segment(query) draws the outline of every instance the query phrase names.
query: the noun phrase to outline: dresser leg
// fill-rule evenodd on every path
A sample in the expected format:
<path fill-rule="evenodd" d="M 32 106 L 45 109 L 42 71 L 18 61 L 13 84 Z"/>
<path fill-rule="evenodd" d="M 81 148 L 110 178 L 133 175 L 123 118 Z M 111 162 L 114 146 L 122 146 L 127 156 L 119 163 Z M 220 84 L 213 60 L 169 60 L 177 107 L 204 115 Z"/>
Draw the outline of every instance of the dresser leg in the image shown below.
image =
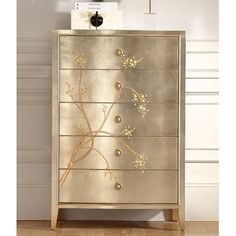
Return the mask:
<path fill-rule="evenodd" d="M 51 229 L 55 229 L 57 225 L 58 212 L 59 210 L 57 206 L 53 207 L 52 206 L 51 213 Z"/>
<path fill-rule="evenodd" d="M 179 225 L 181 231 L 185 230 L 185 212 L 183 208 L 182 210 L 181 206 L 177 211 L 178 215 L 178 219 Z"/>

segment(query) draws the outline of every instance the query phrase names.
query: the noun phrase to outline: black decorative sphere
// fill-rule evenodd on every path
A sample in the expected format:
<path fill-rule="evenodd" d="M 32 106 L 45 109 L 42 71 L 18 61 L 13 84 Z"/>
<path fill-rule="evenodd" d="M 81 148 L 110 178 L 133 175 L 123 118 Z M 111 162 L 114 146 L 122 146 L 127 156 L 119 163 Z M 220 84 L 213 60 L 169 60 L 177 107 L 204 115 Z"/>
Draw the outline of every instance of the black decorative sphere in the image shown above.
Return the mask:
<path fill-rule="evenodd" d="M 103 17 L 102 16 L 98 14 L 98 12 L 95 13 L 97 14 L 95 14 L 91 17 L 90 21 L 93 26 L 98 27 L 102 25 L 103 21 Z"/>

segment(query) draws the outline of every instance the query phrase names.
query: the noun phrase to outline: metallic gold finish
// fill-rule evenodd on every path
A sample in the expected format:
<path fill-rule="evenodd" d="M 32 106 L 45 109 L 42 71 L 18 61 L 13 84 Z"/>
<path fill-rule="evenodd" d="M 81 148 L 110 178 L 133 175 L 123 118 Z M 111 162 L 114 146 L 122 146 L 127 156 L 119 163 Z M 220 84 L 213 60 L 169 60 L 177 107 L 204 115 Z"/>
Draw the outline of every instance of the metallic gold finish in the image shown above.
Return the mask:
<path fill-rule="evenodd" d="M 114 187 L 116 191 L 117 190 L 120 190 L 121 188 L 121 184 L 119 183 L 115 183 Z"/>
<path fill-rule="evenodd" d="M 150 204 L 142 203 L 130 203 L 132 204 L 126 203 L 122 203 L 118 204 L 112 203 L 95 203 L 91 204 L 81 203 L 69 203 L 71 204 L 65 203 L 59 203 L 58 205 L 60 209 L 66 209 L 64 208 L 70 209 L 74 208 L 85 209 L 142 209 L 140 210 L 147 209 L 156 209 L 154 210 L 161 209 L 176 209 L 178 208 L 178 204 L 174 203 L 176 204 L 169 203 L 167 204 L 155 203 L 148 203 Z M 164 221 L 163 221 L 163 222 L 167 223 Z"/>
<path fill-rule="evenodd" d="M 132 62 L 128 59 L 133 59 L 138 60 L 143 59 L 136 67 L 136 69 L 151 69 L 178 70 L 178 36 L 175 34 L 163 35 L 157 38 L 156 34 L 148 33 L 148 38 L 146 33 L 141 34 L 137 32 L 130 37 L 127 33 L 122 32 L 108 38 L 105 32 L 104 36 L 94 33 L 84 32 L 83 35 L 60 35 L 60 69 L 79 69 L 79 65 L 74 61 L 73 52 L 83 54 L 87 57 L 86 69 L 121 69 L 122 63 L 125 58 L 129 60 L 123 65 L 129 69 L 133 70 Z M 119 57 L 115 56 L 114 51 L 118 46 L 122 45 L 122 49 L 127 57 L 123 58 L 123 54 Z M 98 50 L 99 48 L 99 53 L 96 53 L 96 58 L 94 55 Z"/>
<path fill-rule="evenodd" d="M 51 203 L 51 227 L 52 229 L 56 228 L 59 208 L 58 207 L 58 201 L 59 203 L 58 196 L 59 192 L 58 187 L 58 172 L 59 174 L 58 165 L 58 161 L 59 139 L 59 105 L 58 90 L 59 86 L 58 81 L 58 63 L 59 65 L 58 58 L 59 54 L 58 49 L 59 45 L 58 34 L 57 32 L 54 32 L 52 38 L 53 36 L 53 41 L 52 45 L 53 49 L 52 60 L 52 111 L 52 144 L 51 159 L 52 163 L 51 168 Z"/>
<path fill-rule="evenodd" d="M 82 102 L 96 103 L 94 102 L 105 103 L 109 103 L 114 102 L 114 98 L 116 97 L 117 89 L 114 89 L 117 82 L 122 83 L 122 91 L 120 95 L 119 102 L 126 103 L 130 103 L 133 97 L 133 92 L 130 88 L 131 88 L 138 92 L 148 96 L 147 100 L 152 104 L 178 104 L 178 71 L 156 70 L 126 70 L 125 73 L 121 70 L 83 70 L 84 80 L 81 81 L 81 87 L 87 88 L 87 92 L 82 98 Z M 71 98 L 66 94 L 67 88 L 66 83 L 70 83 L 71 87 L 76 91 L 79 86 L 79 82 L 80 70 L 60 70 L 60 102 L 71 102 Z M 80 103 L 79 97 L 75 95 L 75 101 Z M 143 59 L 142 63 L 144 63 Z"/>
<path fill-rule="evenodd" d="M 104 208 L 121 209 L 125 208 L 170 209 L 176 209 L 180 228 L 184 229 L 184 100 L 185 36 L 184 32 L 168 31 L 66 31 L 62 30 L 54 33 L 53 52 L 53 114 L 52 179 L 52 209 L 51 222 L 52 228 L 56 227 L 58 208 Z M 115 148 L 122 150 L 122 158 L 113 158 Z M 125 187 L 125 191 L 113 191 L 116 183 Z M 113 119 L 118 113 L 122 118 L 122 122 L 115 124 Z M 114 55 L 114 51 L 122 46 L 119 57 Z M 96 54 L 96 61 L 94 56 L 95 48 L 101 48 Z M 118 81 L 122 86 L 115 86 Z M 153 189 L 149 186 L 159 186 Z"/>
<path fill-rule="evenodd" d="M 143 120 L 139 113 L 132 103 L 115 103 L 113 106 L 105 123 L 100 131 L 96 133 L 96 136 L 124 136 L 128 137 L 135 136 L 178 136 L 178 128 L 177 124 L 178 120 L 178 104 L 148 104 L 149 108 L 149 111 Z M 60 135 L 89 135 L 90 133 L 86 122 L 83 118 L 82 112 L 78 110 L 79 103 L 60 103 Z M 92 129 L 94 131 L 98 130 L 104 119 L 104 114 L 102 110 L 102 104 L 92 103 L 84 103 L 83 106 Z M 122 114 L 122 121 L 119 123 L 115 123 L 114 119 L 117 114 Z M 81 124 L 82 130 L 76 129 L 71 125 L 75 123 Z M 108 109 L 109 109 L 111 105 L 107 103 Z M 150 128 L 150 123 L 153 126 Z M 106 134 L 102 131 L 108 132 Z"/>
<path fill-rule="evenodd" d="M 111 137 L 99 137 L 97 136 L 94 144 L 94 148 L 98 150 L 102 150 L 103 155 L 107 158 L 109 162 L 112 169 L 120 169 L 124 170 L 135 169 L 134 163 L 133 162 L 135 158 L 133 151 L 139 154 L 145 153 L 148 158 L 146 165 L 146 170 L 164 169 L 177 170 L 177 162 L 178 158 L 177 154 L 178 150 L 177 151 L 178 137 L 132 137 L 128 140 L 127 137 L 119 137 L 115 138 Z M 81 141 L 81 136 L 60 136 L 60 163 L 59 167 L 65 169 L 69 163 L 72 150 L 76 148 L 77 143 Z M 85 158 L 83 161 L 75 163 L 72 169 L 106 169 L 106 164 L 105 162 L 96 151 L 92 151 L 89 156 L 89 158 Z M 116 149 L 122 150 L 122 158 L 115 158 L 114 153 Z M 80 152 L 82 156 L 85 152 L 86 154 L 86 149 L 84 149 Z M 88 136 L 85 141 L 89 139 Z"/>
<path fill-rule="evenodd" d="M 109 176 L 110 180 L 117 181 L 118 179 L 113 173 L 110 167 L 109 161 L 107 159 L 102 153 L 101 150 L 94 148 L 94 137 L 90 137 L 85 143 L 85 136 L 95 135 L 100 132 L 107 120 L 113 107 L 115 102 L 117 102 L 120 96 L 120 91 L 118 92 L 115 100 L 108 110 L 106 105 L 102 104 L 102 111 L 104 116 L 99 129 L 94 131 L 92 130 L 90 121 L 85 110 L 83 103 L 79 104 L 74 103 L 78 111 L 82 112 L 82 116 L 88 127 L 89 131 L 78 143 L 72 154 L 70 159 L 67 165 L 67 169 L 64 172 L 59 181 L 59 186 L 62 187 L 76 162 L 80 161 L 86 158 L 92 151 L 96 151 L 105 162 L 106 166 L 105 176 Z M 80 100 L 82 101 L 84 93 L 84 88 L 80 86 L 83 79 L 83 70 L 86 64 L 86 60 L 83 54 L 76 54 L 74 57 L 74 61 L 78 64 L 80 68 L 79 81 L 79 86 L 78 95 Z M 66 94 L 70 97 L 73 102 L 75 102 L 75 96 L 73 88 L 71 88 L 71 84 L 67 82 L 67 89 Z M 80 130 L 83 134 L 82 125 L 77 123 L 73 123 L 73 127 Z M 128 149 L 132 150 L 133 153 L 136 159 L 141 155 L 133 150 L 127 145 L 126 145 Z M 120 123 L 121 121 L 121 116 L 115 116 L 115 122 Z M 80 152 L 85 149 L 87 151 L 81 156 Z M 136 165 L 138 164 L 135 164 L 136 169 L 141 167 Z M 136 91 L 131 88 L 127 88 L 133 91 Z M 143 165 L 142 169 L 146 168 Z M 78 153 L 80 156 L 77 158 Z M 105 131 L 101 131 L 104 133 Z"/>
<path fill-rule="evenodd" d="M 120 123 L 122 121 L 122 117 L 120 115 L 116 115 L 114 119 L 114 120 L 116 123 Z"/>
<path fill-rule="evenodd" d="M 122 154 L 122 150 L 121 149 L 117 149 L 114 151 L 114 155 L 117 157 L 120 157 Z"/>
<path fill-rule="evenodd" d="M 185 50 L 186 46 L 185 33 L 183 33 L 179 39 L 178 48 L 179 46 L 179 97 L 178 95 L 179 101 L 178 100 L 179 108 L 179 116 L 178 120 L 179 132 L 179 143 L 178 147 L 179 155 L 179 167 L 178 165 L 179 173 L 178 177 L 179 181 L 179 192 L 178 199 L 179 203 L 178 214 L 180 229 L 184 231 L 185 225 Z"/>
<path fill-rule="evenodd" d="M 116 82 L 115 84 L 115 88 L 118 90 L 120 90 L 123 86 L 124 85 L 120 82 Z"/>
<path fill-rule="evenodd" d="M 115 50 L 115 55 L 119 57 L 119 55 L 120 57 L 123 53 L 122 49 L 119 48 Z"/>
<path fill-rule="evenodd" d="M 102 154 L 100 150 L 94 148 L 94 137 L 92 137 L 84 143 L 85 138 L 79 142 L 72 155 L 70 160 L 64 173 L 61 177 L 59 183 L 60 187 L 62 187 L 68 177 L 70 171 L 75 164 L 77 162 L 86 158 L 91 151 L 95 151 L 103 158 L 106 163 L 106 170 L 105 175 L 109 175 L 110 179 L 116 181 L 117 177 L 113 173 L 111 169 L 108 161 L 106 157 Z M 107 106 L 103 105 L 102 109 L 104 116 L 104 118 L 99 129 L 94 131 L 92 130 L 91 125 L 84 107 L 83 103 L 79 104 L 75 103 L 76 108 L 81 112 L 82 112 L 82 116 L 86 122 L 90 133 L 84 134 L 81 128 L 81 123 L 79 126 L 82 134 L 87 136 L 90 135 L 95 135 L 100 132 L 107 133 L 107 131 L 100 131 L 106 122 L 115 103 L 120 98 L 120 93 L 117 93 L 116 99 L 107 112 Z M 132 88 L 126 87 L 132 91 L 134 95 L 133 101 L 135 106 L 137 106 L 139 112 L 142 113 L 142 119 L 148 110 L 147 106 L 146 108 L 148 102 L 147 97 L 141 93 L 139 93 Z M 79 80 L 79 88 L 78 95 L 81 100 L 84 94 L 83 91 L 83 87 L 81 87 L 81 82 L 83 79 L 83 73 L 82 69 L 85 69 L 86 60 L 82 54 L 77 54 L 74 57 L 75 62 L 79 65 L 80 69 Z M 135 158 L 134 164 L 135 168 L 144 170 L 145 168 L 146 160 L 149 158 L 144 157 L 144 153 L 142 154 L 136 152 L 127 146 L 133 153 L 136 159 Z M 133 59 L 127 58 L 126 62 L 127 62 L 126 66 L 133 67 L 142 60 L 136 60 L 133 56 Z M 71 98 L 74 103 L 75 101 L 75 96 L 71 87 L 70 83 L 66 83 L 68 88 L 66 94 Z M 128 137 L 132 136 L 132 130 L 129 130 L 129 125 L 121 132 Z M 77 154 L 83 149 L 87 149 L 87 152 L 78 158 L 77 159 Z M 116 124 L 121 122 L 121 117 L 116 115 L 115 120 Z M 91 141 L 91 146 L 85 146 L 87 143 L 88 145 Z M 77 128 L 77 124 L 75 125 L 73 124 L 74 127 Z M 125 55 L 122 56 L 126 57 Z M 123 64 L 124 67 L 124 61 Z M 131 65 L 128 64 L 131 63 Z"/>
<path fill-rule="evenodd" d="M 167 170 L 147 170 L 143 173 L 139 170 L 129 170 L 125 171 L 121 170 L 114 170 L 113 173 L 119 179 L 116 181 L 108 181 L 108 177 L 104 175 L 104 170 L 71 170 L 68 178 L 60 189 L 59 198 L 60 203 L 88 203 L 92 204 L 97 203 L 117 204 L 128 203 L 144 203 L 148 204 L 152 203 L 167 204 L 177 204 L 177 171 Z M 114 183 L 120 183 L 122 187 L 121 191 L 114 191 Z M 60 177 L 63 173 L 63 170 L 60 170 Z"/>
<path fill-rule="evenodd" d="M 105 177 L 107 174 L 110 178 L 110 180 L 116 181 L 118 180 L 117 176 L 114 175 L 110 167 L 110 165 L 106 157 L 102 154 L 100 150 L 94 148 L 94 137 L 88 138 L 90 139 L 85 142 L 85 138 L 83 137 L 74 150 L 72 155 L 68 163 L 67 168 L 64 172 L 59 181 L 59 186 L 62 187 L 68 177 L 70 171 L 75 164 L 75 163 L 84 159 L 92 152 L 90 151 L 96 151 L 105 162 L 106 166 Z M 117 102 L 120 96 L 120 92 L 119 94 L 118 92 L 116 98 L 114 102 L 107 111 L 107 107 L 103 103 L 102 109 L 104 116 L 103 120 L 98 130 L 94 131 L 91 129 L 91 125 L 86 112 L 84 109 L 83 103 L 79 104 L 75 104 L 76 108 L 81 112 L 82 112 L 82 116 L 86 122 L 87 126 L 88 126 L 89 132 L 85 137 L 91 135 L 95 135 L 100 132 L 102 128 L 106 122 L 113 107 L 115 102 Z M 79 87 L 78 95 L 81 100 L 83 97 L 83 89 L 81 86 L 81 82 L 83 78 L 83 73 L 82 69 L 84 69 L 86 62 L 85 58 L 79 54 L 74 57 L 75 62 L 78 64 L 80 68 Z M 75 96 L 73 93 L 73 87 L 72 89 L 70 83 L 66 83 L 68 88 L 69 89 L 65 92 L 71 98 L 73 102 L 75 102 Z M 78 153 L 83 149 L 87 149 L 86 153 L 79 157 L 77 157 Z M 136 158 L 140 155 L 134 151 L 127 145 L 127 146 L 133 153 Z M 121 117 L 117 115 L 115 120 L 118 124 L 121 120 Z M 84 132 L 81 129 L 81 123 L 79 126 L 82 133 Z M 77 128 L 77 124 L 75 125 L 73 124 L 74 127 Z M 103 131 L 103 133 L 105 132 L 107 131 Z M 89 147 L 89 143 L 91 143 L 90 145 Z M 84 145 L 88 144 L 88 146 Z"/>

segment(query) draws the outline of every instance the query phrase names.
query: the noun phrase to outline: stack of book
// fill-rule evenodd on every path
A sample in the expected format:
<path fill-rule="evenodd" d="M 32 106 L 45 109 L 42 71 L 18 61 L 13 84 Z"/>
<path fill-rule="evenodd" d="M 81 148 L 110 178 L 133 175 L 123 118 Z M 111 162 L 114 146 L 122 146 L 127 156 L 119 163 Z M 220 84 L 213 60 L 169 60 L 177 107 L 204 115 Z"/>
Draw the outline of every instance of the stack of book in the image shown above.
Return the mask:
<path fill-rule="evenodd" d="M 75 9 L 71 11 L 71 29 L 95 29 L 97 28 L 92 25 L 91 26 L 90 20 L 91 16 L 95 14 L 97 10 L 99 12 L 97 13 L 103 17 L 103 24 L 96 29 L 122 29 L 123 25 L 123 17 L 122 10 L 118 10 L 118 3 L 116 2 L 78 2 L 76 3 L 75 4 Z"/>

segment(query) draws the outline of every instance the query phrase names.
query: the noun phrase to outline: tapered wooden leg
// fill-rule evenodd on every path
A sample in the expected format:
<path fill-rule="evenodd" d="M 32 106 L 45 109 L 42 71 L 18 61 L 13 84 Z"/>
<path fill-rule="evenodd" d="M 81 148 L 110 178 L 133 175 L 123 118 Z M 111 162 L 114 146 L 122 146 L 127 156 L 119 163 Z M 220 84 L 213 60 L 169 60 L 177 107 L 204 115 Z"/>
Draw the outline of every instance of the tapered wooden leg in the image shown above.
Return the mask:
<path fill-rule="evenodd" d="M 180 207 L 177 211 L 178 215 L 178 219 L 179 225 L 181 231 L 185 230 L 185 210 Z"/>
<path fill-rule="evenodd" d="M 58 212 L 59 210 L 57 206 L 53 206 L 51 210 L 51 229 L 55 229 L 57 225 Z"/>

